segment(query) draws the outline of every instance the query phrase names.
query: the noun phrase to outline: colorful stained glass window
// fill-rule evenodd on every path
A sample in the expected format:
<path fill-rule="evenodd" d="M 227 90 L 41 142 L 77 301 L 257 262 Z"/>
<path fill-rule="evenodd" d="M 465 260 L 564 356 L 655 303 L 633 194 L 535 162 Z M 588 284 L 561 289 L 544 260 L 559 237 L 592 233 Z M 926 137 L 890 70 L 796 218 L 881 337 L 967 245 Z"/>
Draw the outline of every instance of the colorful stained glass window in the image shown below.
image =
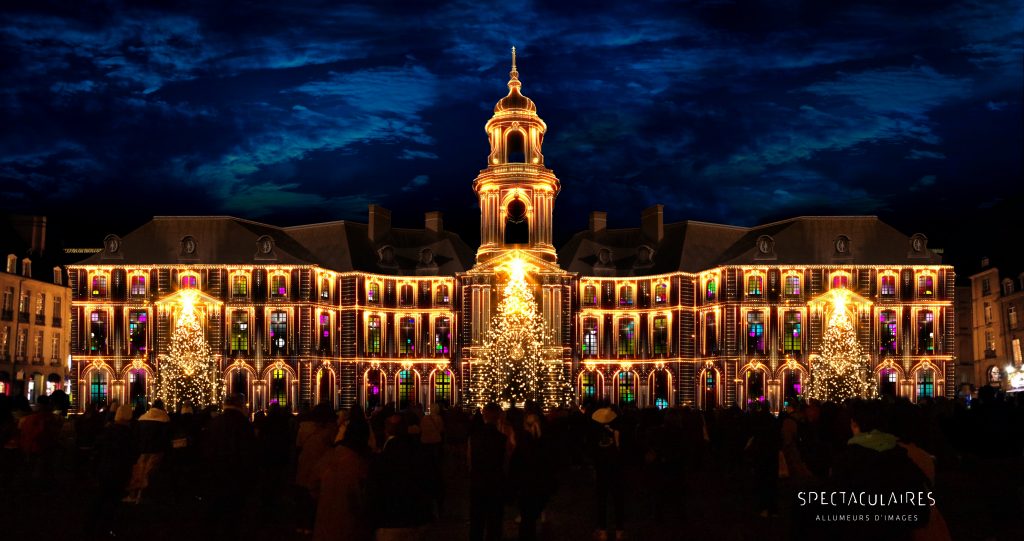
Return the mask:
<path fill-rule="evenodd" d="M 403 317 L 400 321 L 399 346 L 399 353 L 403 355 L 413 355 L 415 352 L 415 318 L 409 317 Z"/>
<path fill-rule="evenodd" d="M 932 275 L 925 274 L 918 277 L 918 296 L 924 298 L 932 297 L 934 294 L 934 279 Z"/>
<path fill-rule="evenodd" d="M 288 405 L 287 383 L 285 371 L 282 369 L 273 369 L 270 384 L 270 404 L 277 404 L 283 407 Z"/>
<path fill-rule="evenodd" d="M 381 320 L 380 316 L 374 315 L 368 316 L 367 325 L 366 354 L 381 354 Z"/>
<path fill-rule="evenodd" d="M 917 374 L 917 398 L 919 399 L 929 397 L 934 397 L 934 372 L 930 369 L 922 369 Z"/>
<path fill-rule="evenodd" d="M 147 317 L 147 312 L 143 310 L 133 310 L 129 312 L 129 342 L 131 355 L 144 355 L 147 351 L 146 343 Z"/>
<path fill-rule="evenodd" d="M 197 277 L 191 274 L 187 274 L 180 277 L 180 289 L 193 289 L 197 288 Z"/>
<path fill-rule="evenodd" d="M 231 333 L 230 346 L 232 352 L 244 352 L 248 350 L 248 338 L 249 334 L 248 323 L 248 313 L 243 310 L 234 310 L 231 316 Z"/>
<path fill-rule="evenodd" d="M 630 371 L 622 371 L 618 373 L 617 381 L 619 404 L 622 406 L 628 406 L 635 405 L 636 401 L 636 376 L 634 372 Z"/>
<path fill-rule="evenodd" d="M 747 354 L 763 354 L 765 350 L 764 347 L 764 325 L 763 312 L 759 311 L 751 311 L 747 313 Z"/>
<path fill-rule="evenodd" d="M 598 302 L 597 287 L 590 285 L 584 287 L 583 296 L 583 304 L 586 306 L 597 306 Z"/>
<path fill-rule="evenodd" d="M 414 404 L 417 399 L 415 381 L 415 373 L 410 370 L 400 370 L 398 376 L 398 401 L 400 409 L 405 409 Z"/>
<path fill-rule="evenodd" d="M 367 287 L 367 302 L 371 303 L 375 303 L 379 302 L 380 296 L 380 287 L 378 283 L 371 282 Z"/>
<path fill-rule="evenodd" d="M 896 293 L 896 277 L 892 275 L 886 275 L 881 277 L 881 289 L 880 294 L 882 297 L 891 298 L 895 297 Z"/>
<path fill-rule="evenodd" d="M 104 405 L 108 402 L 108 385 L 106 373 L 99 370 L 94 370 L 91 376 L 90 383 L 90 400 L 91 404 Z"/>
<path fill-rule="evenodd" d="M 447 356 L 450 354 L 451 340 L 451 327 L 449 318 L 445 317 L 439 317 L 435 319 L 435 355 L 440 356 Z"/>
<path fill-rule="evenodd" d="M 624 307 L 633 306 L 634 303 L 633 290 L 632 286 L 628 285 L 624 285 L 619 288 L 619 305 Z"/>
<path fill-rule="evenodd" d="M 897 323 L 896 312 L 892 310 L 882 310 L 879 316 L 879 323 L 880 327 L 879 332 L 879 353 L 882 355 L 896 355 L 897 333 Z"/>
<path fill-rule="evenodd" d="M 278 274 L 270 277 L 270 292 L 272 298 L 281 298 L 287 296 L 287 276 Z"/>
<path fill-rule="evenodd" d="M 130 282 L 130 295 L 134 297 L 145 296 L 147 291 L 146 284 L 146 277 L 143 275 L 132 275 Z"/>
<path fill-rule="evenodd" d="M 787 275 L 785 278 L 784 295 L 792 297 L 801 295 L 800 278 L 798 275 Z"/>
<path fill-rule="evenodd" d="M 797 311 L 786 311 L 784 317 L 783 351 L 787 353 L 800 353 L 802 344 L 802 330 L 801 313 Z"/>
<path fill-rule="evenodd" d="M 653 321 L 652 339 L 653 343 L 653 353 L 656 355 L 664 355 L 668 354 L 668 325 L 666 316 L 656 316 Z"/>
<path fill-rule="evenodd" d="M 580 395 L 581 401 L 592 400 L 597 397 L 597 383 L 598 379 L 596 373 L 588 370 L 581 373 L 580 378 Z"/>
<path fill-rule="evenodd" d="M 595 318 L 585 318 L 583 321 L 583 356 L 588 357 L 597 356 L 599 351 L 598 344 L 598 320 Z"/>
<path fill-rule="evenodd" d="M 918 349 L 920 354 L 930 354 L 934 353 L 934 313 L 930 310 L 923 310 L 918 313 Z"/>
<path fill-rule="evenodd" d="M 655 304 L 663 304 L 668 302 L 668 288 L 667 284 L 662 283 L 655 285 L 654 292 L 654 300 Z"/>
<path fill-rule="evenodd" d="M 287 312 L 280 310 L 271 312 L 270 327 L 271 351 L 273 354 L 285 352 L 287 344 L 288 320 Z"/>
<path fill-rule="evenodd" d="M 763 292 L 763 277 L 759 275 L 750 275 L 747 280 L 747 296 L 761 296 Z"/>
<path fill-rule="evenodd" d="M 705 298 L 707 302 L 713 302 L 716 300 L 717 288 L 716 282 L 713 278 L 706 281 L 705 292 Z"/>
<path fill-rule="evenodd" d="M 445 405 L 450 405 L 452 396 L 452 372 L 448 370 L 441 370 L 434 373 L 434 402 Z"/>

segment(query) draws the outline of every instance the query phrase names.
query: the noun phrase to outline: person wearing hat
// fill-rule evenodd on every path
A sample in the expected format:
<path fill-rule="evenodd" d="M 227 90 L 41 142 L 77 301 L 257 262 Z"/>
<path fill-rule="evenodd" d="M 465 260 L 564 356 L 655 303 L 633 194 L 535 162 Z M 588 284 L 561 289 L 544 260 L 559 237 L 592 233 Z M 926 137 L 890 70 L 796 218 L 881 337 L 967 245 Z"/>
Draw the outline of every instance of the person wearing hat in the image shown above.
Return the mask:
<path fill-rule="evenodd" d="M 625 477 L 621 452 L 621 433 L 619 429 L 618 415 L 610 405 L 602 404 L 592 415 L 593 450 L 595 476 L 597 527 L 595 538 L 601 541 L 608 540 L 608 501 L 610 497 L 614 516 L 615 539 L 619 540 L 624 539 L 623 523 L 624 519 L 624 511 Z"/>

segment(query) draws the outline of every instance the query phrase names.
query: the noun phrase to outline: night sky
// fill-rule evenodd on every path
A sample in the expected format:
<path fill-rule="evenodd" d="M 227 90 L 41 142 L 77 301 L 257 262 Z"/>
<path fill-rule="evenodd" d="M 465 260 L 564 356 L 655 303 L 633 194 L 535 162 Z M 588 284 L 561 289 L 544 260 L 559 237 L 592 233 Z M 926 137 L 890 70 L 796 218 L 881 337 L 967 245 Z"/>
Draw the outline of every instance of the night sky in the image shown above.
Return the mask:
<path fill-rule="evenodd" d="M 217 2 L 161 2 L 145 8 L 106 3 L 36 1 L 5 9 L 0 26 L 0 186 L 3 210 L 47 214 L 73 245 L 99 245 L 105 232 L 126 233 L 153 215 L 227 214 L 283 225 L 340 219 L 364 221 L 368 202 L 393 208 L 397 226 L 421 226 L 424 210 L 444 210 L 446 225 L 476 245 L 478 213 L 471 183 L 489 152 L 483 126 L 507 88 L 510 46 L 517 46 L 523 93 L 532 98 L 549 127 L 544 148 L 547 163 L 563 181 L 555 216 L 557 241 L 584 227 L 590 210 L 607 210 L 612 227 L 636 226 L 641 208 L 663 202 L 667 221 L 690 219 L 747 225 L 803 214 L 875 214 L 907 233 L 922 231 L 955 262 L 1019 244 L 1023 183 L 1024 3 L 1014 1 L 841 3 L 769 1 L 760 2 L 699 1 L 686 6 L 634 2 L 373 3 L 369 5 L 289 2 L 243 2 L 228 8 Z M 984 234 L 987 226 L 1014 227 L 1000 235 Z"/>

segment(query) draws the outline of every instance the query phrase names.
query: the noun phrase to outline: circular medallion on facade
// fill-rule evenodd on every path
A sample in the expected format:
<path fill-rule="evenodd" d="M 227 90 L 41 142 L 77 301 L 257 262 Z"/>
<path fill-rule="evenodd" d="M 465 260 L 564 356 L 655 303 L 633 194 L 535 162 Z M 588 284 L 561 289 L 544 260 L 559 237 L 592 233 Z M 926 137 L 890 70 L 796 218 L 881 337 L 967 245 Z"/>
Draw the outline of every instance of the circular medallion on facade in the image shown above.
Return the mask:
<path fill-rule="evenodd" d="M 194 255 L 197 249 L 197 244 L 195 240 L 192 236 L 187 236 L 182 239 L 181 244 L 181 250 L 184 255 Z"/>
<path fill-rule="evenodd" d="M 919 254 L 925 251 L 927 246 L 927 237 L 922 234 L 918 233 L 912 236 L 910 242 L 911 250 L 915 253 Z"/>
<path fill-rule="evenodd" d="M 262 237 L 259 243 L 259 249 L 260 253 L 266 255 L 271 253 L 273 249 L 273 240 L 269 237 Z"/>
<path fill-rule="evenodd" d="M 849 252 L 850 246 L 850 239 L 844 235 L 839 235 L 834 242 L 834 244 L 836 253 L 845 254 Z"/>
<path fill-rule="evenodd" d="M 771 236 L 763 235 L 758 238 L 757 243 L 757 248 L 761 255 L 769 255 L 773 253 L 774 249 L 774 240 Z"/>
<path fill-rule="evenodd" d="M 120 248 L 121 242 L 120 238 L 115 235 L 108 235 L 104 240 L 105 251 L 110 254 L 114 254 L 118 252 Z"/>

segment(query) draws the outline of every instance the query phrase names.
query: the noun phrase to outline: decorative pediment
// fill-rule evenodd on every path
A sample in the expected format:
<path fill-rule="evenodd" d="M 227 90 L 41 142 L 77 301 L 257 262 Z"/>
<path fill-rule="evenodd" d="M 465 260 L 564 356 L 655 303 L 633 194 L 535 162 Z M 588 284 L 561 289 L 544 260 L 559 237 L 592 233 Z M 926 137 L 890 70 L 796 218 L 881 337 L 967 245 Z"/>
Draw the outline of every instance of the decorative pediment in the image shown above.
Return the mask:
<path fill-rule="evenodd" d="M 212 296 L 197 289 L 181 289 L 163 297 L 155 302 L 158 307 L 194 305 L 219 306 L 223 304 L 223 302 Z"/>

